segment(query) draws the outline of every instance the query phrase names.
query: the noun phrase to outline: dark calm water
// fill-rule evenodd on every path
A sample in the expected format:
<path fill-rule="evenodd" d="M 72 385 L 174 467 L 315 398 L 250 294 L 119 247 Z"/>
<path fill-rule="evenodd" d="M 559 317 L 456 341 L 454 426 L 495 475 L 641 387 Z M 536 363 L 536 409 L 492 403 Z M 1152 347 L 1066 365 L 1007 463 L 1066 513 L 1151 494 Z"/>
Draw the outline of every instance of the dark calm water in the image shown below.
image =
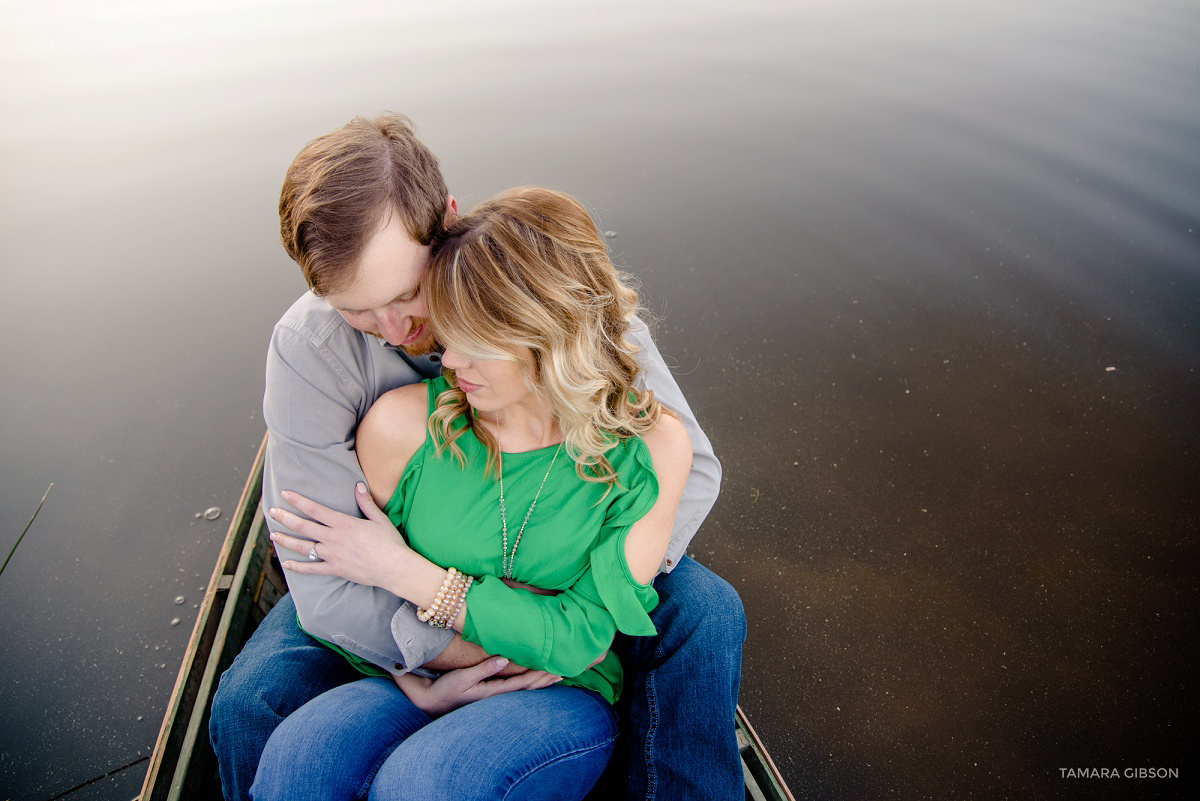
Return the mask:
<path fill-rule="evenodd" d="M 511 184 L 548 184 L 581 196 L 612 231 L 616 259 L 640 275 L 661 343 L 727 468 L 723 496 L 693 551 L 741 591 L 750 622 L 741 699 L 798 798 L 1177 798 L 1196 769 L 1198 510 L 1200 435 L 1200 5 L 1194 2 L 817 2 L 559 4 L 547 2 L 4 2 L 0 4 L 0 424 L 0 549 L 6 554 L 51 481 L 51 497 L 0 581 L 0 797 L 44 801 L 148 754 L 226 523 L 195 518 L 210 505 L 232 508 L 261 435 L 262 356 L 271 325 L 303 287 L 278 245 L 274 207 L 283 170 L 303 143 L 360 113 L 398 109 L 417 121 L 465 207 Z M 144 762 L 66 796 L 70 799 L 130 799 L 144 777 Z M 1180 768 L 1179 781 L 1063 779 L 1066 768 Z"/>

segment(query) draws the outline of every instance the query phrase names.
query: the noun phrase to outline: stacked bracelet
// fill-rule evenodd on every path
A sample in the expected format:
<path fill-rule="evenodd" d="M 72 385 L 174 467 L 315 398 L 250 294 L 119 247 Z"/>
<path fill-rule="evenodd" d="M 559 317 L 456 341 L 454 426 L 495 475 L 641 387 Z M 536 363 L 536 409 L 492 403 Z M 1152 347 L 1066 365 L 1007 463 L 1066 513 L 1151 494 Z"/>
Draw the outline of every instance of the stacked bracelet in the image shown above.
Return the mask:
<path fill-rule="evenodd" d="M 434 627 L 447 628 L 456 617 L 466 600 L 466 595 L 475 579 L 452 567 L 447 570 L 446 578 L 428 609 L 418 609 L 418 619 Z"/>

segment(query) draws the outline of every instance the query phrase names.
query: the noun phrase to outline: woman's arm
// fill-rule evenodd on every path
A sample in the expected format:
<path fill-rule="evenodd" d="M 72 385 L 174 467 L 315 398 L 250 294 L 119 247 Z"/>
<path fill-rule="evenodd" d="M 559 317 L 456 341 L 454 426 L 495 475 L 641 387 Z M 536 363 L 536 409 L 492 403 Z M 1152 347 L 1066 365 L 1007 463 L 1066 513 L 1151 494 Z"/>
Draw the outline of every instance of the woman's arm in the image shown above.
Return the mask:
<path fill-rule="evenodd" d="M 468 595 L 466 611 L 455 624 L 463 626 L 464 638 L 489 651 L 541 670 L 567 676 L 578 675 L 609 647 L 617 630 L 642 635 L 655 632 L 647 613 L 658 602 L 651 584 L 670 539 L 672 524 L 690 465 L 691 447 L 681 422 L 665 415 L 657 427 L 642 438 L 653 465 L 658 492 L 648 510 L 636 502 L 635 487 L 627 497 L 632 503 L 622 512 L 615 506 L 588 568 L 574 585 L 556 597 L 535 596 L 516 591 L 490 578 L 477 582 Z"/>
<path fill-rule="evenodd" d="M 657 574 L 671 538 L 675 516 L 691 466 L 692 451 L 690 441 L 682 423 L 671 415 L 663 415 L 657 425 L 642 438 L 651 456 L 652 463 L 658 482 L 658 497 L 650 510 L 629 528 L 624 547 L 625 558 L 634 579 L 641 584 L 649 584 Z M 451 625 L 460 633 L 465 628 L 468 606 L 465 602 Z M 550 597 L 557 597 L 561 593 L 546 593 Z M 602 655 L 608 645 L 597 654 Z M 558 604 L 550 602 L 551 609 Z M 511 588 L 513 582 L 505 582 Z"/>
<path fill-rule="evenodd" d="M 665 558 L 659 568 L 660 572 L 670 572 L 684 554 L 691 540 L 717 500 L 721 484 L 722 469 L 710 442 L 697 421 L 673 375 L 660 354 L 644 323 L 636 317 L 631 322 L 626 337 L 639 348 L 637 358 L 641 368 L 640 378 L 646 388 L 654 391 L 655 397 L 680 419 L 690 439 L 693 452 L 690 472 L 676 514 L 674 529 Z"/>
<path fill-rule="evenodd" d="M 658 498 L 648 513 L 631 528 L 625 542 L 625 556 L 633 576 L 640 583 L 648 583 L 657 575 L 671 539 L 674 521 L 692 464 L 692 445 L 683 424 L 675 417 L 664 414 L 654 428 L 642 437 L 650 453 L 659 488 Z"/>
<path fill-rule="evenodd" d="M 508 587 L 498 580 L 477 583 L 468 597 L 483 597 L 486 608 L 473 618 L 475 639 L 485 650 L 507 656 L 520 664 L 562 675 L 578 675 L 607 650 L 618 627 L 615 618 L 606 613 L 602 593 L 590 568 L 575 586 L 557 596 L 541 596 Z M 280 509 L 271 512 L 275 519 L 307 539 L 317 541 L 322 562 L 288 562 L 283 566 L 296 572 L 338 575 L 360 583 L 378 586 L 425 608 L 430 605 L 441 587 L 446 571 L 415 552 L 394 534 L 394 527 L 361 485 L 357 496 L 367 520 L 340 515 L 294 494 L 286 499 L 314 520 L 308 521 Z M 691 445 L 680 421 L 665 415 L 659 425 L 643 437 L 657 477 L 658 496 L 649 510 L 628 528 L 624 542 L 624 555 L 631 577 L 645 585 L 653 578 L 667 548 L 676 511 L 691 462 Z M 518 644 L 507 639 L 514 619 L 499 615 L 502 622 L 491 626 L 492 610 L 508 609 L 528 622 Z M 450 624 L 456 631 L 466 631 L 470 599 Z M 383 492 L 403 473 L 393 471 L 379 477 Z M 278 533 L 274 538 L 285 546 L 299 548 L 304 542 Z M 581 644 L 579 648 L 550 647 L 556 639 L 561 643 Z"/>

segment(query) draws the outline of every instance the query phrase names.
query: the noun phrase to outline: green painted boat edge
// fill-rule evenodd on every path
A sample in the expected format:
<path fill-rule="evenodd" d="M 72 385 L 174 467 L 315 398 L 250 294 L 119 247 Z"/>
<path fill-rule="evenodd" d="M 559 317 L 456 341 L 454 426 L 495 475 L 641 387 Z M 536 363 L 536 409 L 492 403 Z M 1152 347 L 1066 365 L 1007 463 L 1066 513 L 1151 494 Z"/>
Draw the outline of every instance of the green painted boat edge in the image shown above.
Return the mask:
<path fill-rule="evenodd" d="M 183 792 L 201 781 L 197 771 L 209 751 L 206 734 L 208 712 L 214 687 L 214 679 L 233 658 L 228 637 L 236 616 L 244 622 L 244 616 L 236 614 L 239 606 L 246 606 L 245 582 L 251 566 L 246 549 L 252 550 L 261 530 L 250 536 L 256 520 L 262 528 L 259 509 L 266 440 L 265 435 L 236 507 L 199 611 L 163 720 L 139 798 L 148 801 L 199 797 Z"/>
<path fill-rule="evenodd" d="M 260 505 L 266 439 L 265 435 L 236 508 L 202 603 L 164 717 L 138 801 L 182 801 L 186 799 L 220 799 L 215 760 L 207 740 L 208 712 L 217 681 L 256 624 L 287 588 L 274 561 Z M 735 726 L 748 801 L 796 801 L 740 706 L 736 709 Z"/>

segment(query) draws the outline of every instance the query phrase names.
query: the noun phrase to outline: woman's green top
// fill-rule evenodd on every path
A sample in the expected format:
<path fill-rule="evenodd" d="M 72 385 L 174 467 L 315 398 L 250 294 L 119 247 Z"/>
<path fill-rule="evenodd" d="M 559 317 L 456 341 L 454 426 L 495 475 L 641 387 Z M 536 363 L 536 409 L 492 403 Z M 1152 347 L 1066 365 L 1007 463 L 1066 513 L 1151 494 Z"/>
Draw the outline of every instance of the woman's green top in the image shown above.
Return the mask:
<path fill-rule="evenodd" d="M 385 511 L 413 549 L 441 567 L 454 567 L 477 578 L 468 594 L 464 639 L 529 668 L 545 670 L 566 677 L 561 684 L 594 690 L 614 703 L 621 687 L 622 669 L 613 652 L 593 668 L 587 666 L 609 647 L 616 631 L 640 637 L 657 633 L 648 615 L 659 599 L 651 584 L 639 584 L 631 574 L 625 556 L 625 538 L 631 526 L 649 511 L 658 496 L 658 484 L 647 447 L 639 437 L 624 439 L 606 454 L 619 480 L 605 495 L 609 485 L 581 480 L 571 459 L 562 454 L 550 467 L 558 445 L 527 452 L 503 454 L 504 487 L 510 549 L 544 476 L 546 480 L 521 538 L 513 569 L 515 581 L 561 593 L 550 597 L 507 586 L 498 577 L 502 575 L 502 530 L 497 477 L 485 475 L 486 449 L 469 429 L 456 440 L 466 459 L 463 467 L 448 449 L 439 456 L 430 435 L 411 458 Z M 450 387 L 444 376 L 427 381 L 431 414 L 439 394 Z M 453 426 L 466 427 L 466 417 L 459 417 Z"/>

